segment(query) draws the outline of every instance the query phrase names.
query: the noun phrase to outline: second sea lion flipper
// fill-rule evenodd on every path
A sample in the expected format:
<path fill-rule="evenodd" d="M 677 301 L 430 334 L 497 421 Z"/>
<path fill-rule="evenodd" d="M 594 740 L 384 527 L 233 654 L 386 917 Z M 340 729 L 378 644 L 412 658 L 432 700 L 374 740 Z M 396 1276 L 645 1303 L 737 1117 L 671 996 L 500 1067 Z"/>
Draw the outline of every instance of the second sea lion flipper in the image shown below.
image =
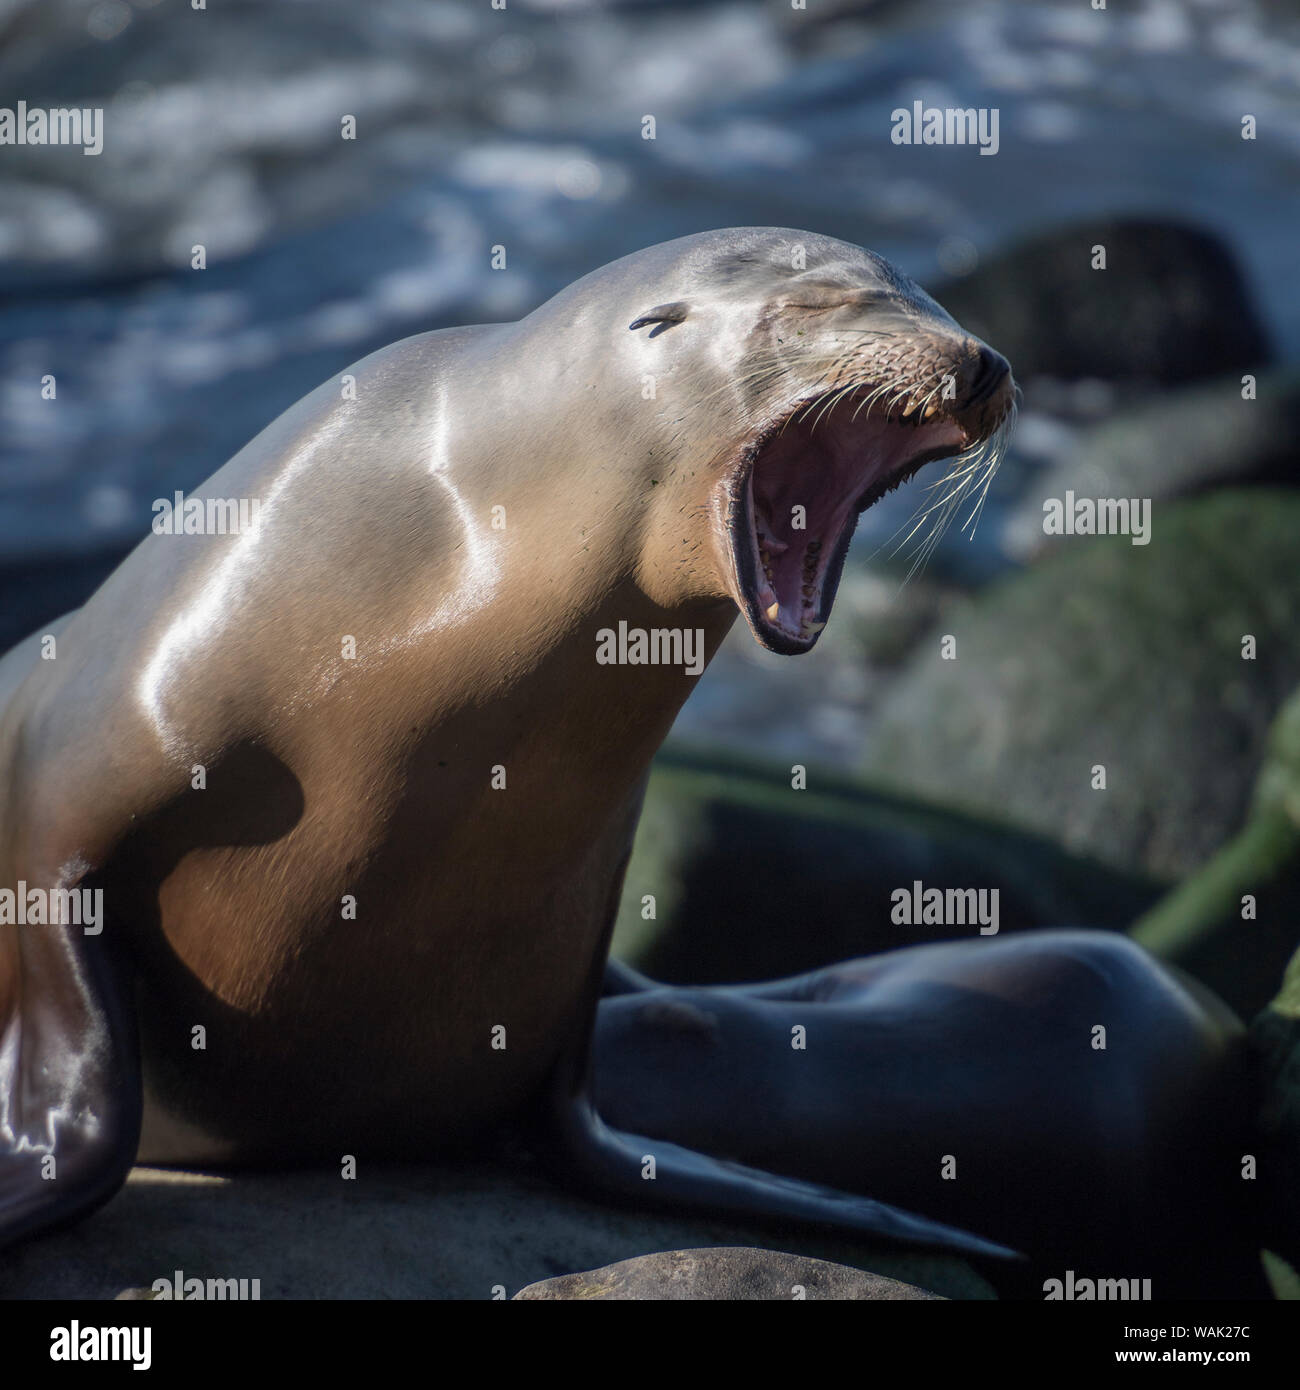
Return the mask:
<path fill-rule="evenodd" d="M 1016 1259 L 1018 1252 L 967 1232 L 866 1197 L 767 1172 L 706 1155 L 669 1142 L 615 1130 L 604 1123 L 585 1094 L 561 1096 L 559 1122 L 566 1173 L 582 1180 L 585 1187 L 636 1200 L 638 1204 L 702 1209 L 715 1216 L 760 1217 L 974 1257 Z M 654 1162 L 654 1178 L 645 1175 L 650 1157 Z"/>
<path fill-rule="evenodd" d="M 82 1217 L 109 1199 L 120 1188 L 136 1156 L 141 1122 L 141 1074 L 132 1002 L 101 934 L 88 937 L 81 926 L 7 925 L 0 927 L 0 1247 Z"/>

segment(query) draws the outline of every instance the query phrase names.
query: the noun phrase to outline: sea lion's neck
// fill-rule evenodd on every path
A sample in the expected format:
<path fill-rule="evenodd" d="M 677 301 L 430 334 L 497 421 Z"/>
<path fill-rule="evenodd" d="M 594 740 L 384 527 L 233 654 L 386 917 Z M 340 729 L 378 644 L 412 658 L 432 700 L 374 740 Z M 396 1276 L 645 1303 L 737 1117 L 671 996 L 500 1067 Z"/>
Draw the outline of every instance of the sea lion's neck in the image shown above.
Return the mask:
<path fill-rule="evenodd" d="M 576 880 L 580 866 L 601 859 L 600 882 L 619 864 L 632 835 L 645 774 L 673 722 L 737 614 L 733 604 L 717 602 L 664 610 L 631 585 L 618 585 L 600 603 L 575 610 L 556 602 L 498 603 L 469 641 L 448 634 L 422 654 L 421 669 L 406 672 L 405 698 L 425 702 L 391 732 L 409 748 L 403 784 L 423 801 L 417 820 L 425 842 L 435 832 L 465 865 L 480 862 L 485 826 L 491 825 L 491 850 L 547 895 Z"/>
<path fill-rule="evenodd" d="M 612 780 L 634 780 L 644 771 L 738 614 L 731 601 L 693 601 L 668 610 L 649 599 L 634 582 L 627 580 L 580 609 L 547 612 L 545 604 L 531 616 L 529 627 L 500 633 L 498 676 L 511 682 L 510 692 L 501 691 L 511 708 L 547 709 L 553 747 L 566 746 L 572 758 L 596 764 Z M 518 665 L 519 652 L 531 652 L 532 658 L 526 670 Z"/>
<path fill-rule="evenodd" d="M 426 591 L 450 621 L 430 625 L 427 689 L 445 688 L 448 669 L 457 670 L 456 685 L 482 707 L 485 691 L 515 707 L 516 699 L 571 723 L 578 746 L 641 768 L 648 762 L 739 613 L 712 565 L 711 518 L 704 484 L 709 454 L 685 454 L 661 441 L 663 406 L 641 401 L 640 388 L 619 362 L 558 359 L 544 342 L 528 353 L 537 329 L 525 323 L 482 330 L 469 349 L 474 362 L 509 338 L 514 355 L 529 357 L 536 380 L 527 392 L 504 392 L 499 411 L 474 421 L 474 451 L 455 432 L 447 436 L 429 532 L 422 542 L 432 567 Z M 557 419 L 556 396 L 580 396 L 570 418 Z M 466 645 L 461 635 L 473 615 L 474 641 Z M 459 469 L 462 456 L 476 460 L 473 469 Z"/>

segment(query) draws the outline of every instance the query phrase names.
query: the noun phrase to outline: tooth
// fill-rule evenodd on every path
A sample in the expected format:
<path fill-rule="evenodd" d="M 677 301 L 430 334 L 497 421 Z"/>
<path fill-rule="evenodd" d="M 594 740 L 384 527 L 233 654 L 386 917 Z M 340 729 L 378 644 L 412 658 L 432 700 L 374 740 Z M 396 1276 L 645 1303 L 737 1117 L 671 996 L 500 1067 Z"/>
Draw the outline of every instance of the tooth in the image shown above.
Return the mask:
<path fill-rule="evenodd" d="M 917 407 L 919 402 L 912 398 L 902 411 L 901 415 L 904 419 L 908 418 Z"/>
<path fill-rule="evenodd" d="M 815 635 L 826 627 L 826 622 L 803 622 L 801 631 L 809 635 Z"/>
<path fill-rule="evenodd" d="M 777 622 L 779 617 L 779 602 L 774 602 L 766 611 L 765 616 L 773 623 Z"/>
<path fill-rule="evenodd" d="M 802 595 L 805 599 L 809 599 L 813 596 L 814 590 L 812 584 L 807 584 L 802 587 Z"/>
<path fill-rule="evenodd" d="M 925 410 L 922 417 L 925 421 L 929 419 L 939 410 L 937 404 L 930 404 Z"/>

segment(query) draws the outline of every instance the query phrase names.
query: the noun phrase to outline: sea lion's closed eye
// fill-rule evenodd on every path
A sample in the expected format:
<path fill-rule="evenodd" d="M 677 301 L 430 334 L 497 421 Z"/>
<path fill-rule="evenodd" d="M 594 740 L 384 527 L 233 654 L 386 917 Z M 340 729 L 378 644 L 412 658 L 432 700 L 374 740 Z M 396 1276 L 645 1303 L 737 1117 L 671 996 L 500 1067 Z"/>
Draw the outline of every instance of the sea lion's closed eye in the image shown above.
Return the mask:
<path fill-rule="evenodd" d="M 784 309 L 828 310 L 843 307 L 860 307 L 889 298 L 889 291 L 882 289 L 828 284 L 824 285 L 810 284 L 797 287 L 788 298 L 779 301 L 777 308 Z"/>

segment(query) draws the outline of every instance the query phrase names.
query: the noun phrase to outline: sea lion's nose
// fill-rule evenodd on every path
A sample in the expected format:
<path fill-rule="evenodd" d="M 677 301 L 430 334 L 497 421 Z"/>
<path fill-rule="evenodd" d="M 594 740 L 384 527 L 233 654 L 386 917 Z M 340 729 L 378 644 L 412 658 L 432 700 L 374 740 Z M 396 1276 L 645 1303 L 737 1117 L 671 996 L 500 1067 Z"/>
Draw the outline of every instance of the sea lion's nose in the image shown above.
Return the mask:
<path fill-rule="evenodd" d="M 976 363 L 970 381 L 967 404 L 972 405 L 980 404 L 993 395 L 1010 373 L 1010 365 L 1002 355 L 984 344 L 980 344 Z"/>

